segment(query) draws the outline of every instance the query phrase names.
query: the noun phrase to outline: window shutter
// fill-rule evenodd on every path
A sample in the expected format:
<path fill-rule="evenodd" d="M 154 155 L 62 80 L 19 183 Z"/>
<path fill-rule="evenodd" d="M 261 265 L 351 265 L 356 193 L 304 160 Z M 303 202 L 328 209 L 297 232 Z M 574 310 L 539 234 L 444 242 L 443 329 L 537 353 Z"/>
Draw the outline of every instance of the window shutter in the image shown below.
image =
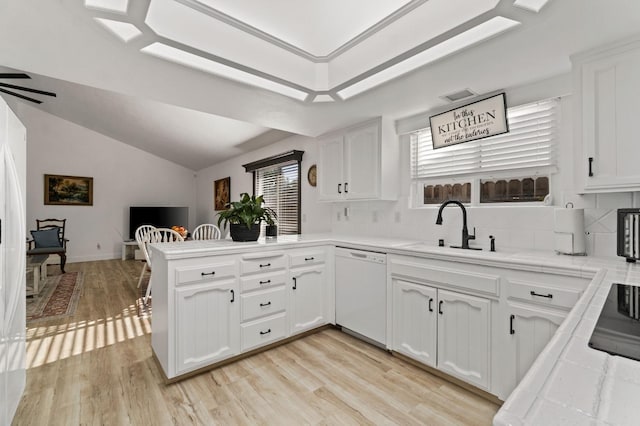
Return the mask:
<path fill-rule="evenodd" d="M 300 233 L 299 222 L 299 210 L 300 206 L 299 189 L 299 162 L 281 164 L 260 169 L 255 171 L 255 186 L 254 190 L 256 195 L 263 195 L 266 206 L 270 207 L 275 211 L 278 216 L 278 234 L 283 235 Z M 261 226 L 263 228 L 267 225 L 263 222 Z"/>
<path fill-rule="evenodd" d="M 552 99 L 510 108 L 506 111 L 509 128 L 508 133 L 435 150 L 434 151 L 429 128 L 415 132 L 410 136 L 411 152 L 411 175 L 413 179 L 436 177 L 446 177 L 470 174 L 488 174 L 505 171 L 518 171 L 549 172 L 556 168 L 556 145 L 559 101 Z"/>

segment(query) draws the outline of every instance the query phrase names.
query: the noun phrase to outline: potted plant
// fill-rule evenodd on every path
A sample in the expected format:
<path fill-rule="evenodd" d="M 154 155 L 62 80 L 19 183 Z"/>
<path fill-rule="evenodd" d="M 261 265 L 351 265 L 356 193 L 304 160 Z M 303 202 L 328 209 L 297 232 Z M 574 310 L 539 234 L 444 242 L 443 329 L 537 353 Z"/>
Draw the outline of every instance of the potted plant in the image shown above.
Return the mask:
<path fill-rule="evenodd" d="M 262 195 L 258 196 L 249 196 L 248 193 L 240 193 L 240 201 L 232 202 L 227 205 L 227 209 L 218 213 L 218 227 L 224 222 L 225 229 L 229 223 L 231 238 L 235 241 L 256 241 L 260 233 L 260 223 L 264 221 L 271 225 L 277 218 L 275 211 L 269 207 L 263 205 L 264 201 Z"/>

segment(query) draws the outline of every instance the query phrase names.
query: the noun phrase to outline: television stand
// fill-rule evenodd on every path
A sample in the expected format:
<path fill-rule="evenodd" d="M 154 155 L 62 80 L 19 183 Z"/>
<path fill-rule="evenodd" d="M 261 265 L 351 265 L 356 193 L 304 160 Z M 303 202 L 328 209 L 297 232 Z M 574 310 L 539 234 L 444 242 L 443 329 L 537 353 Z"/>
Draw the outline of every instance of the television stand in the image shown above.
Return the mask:
<path fill-rule="evenodd" d="M 140 257 L 135 255 L 138 250 L 138 243 L 134 240 L 130 240 L 132 241 L 123 241 L 122 246 L 122 259 L 123 261 L 129 259 L 137 259 Z"/>

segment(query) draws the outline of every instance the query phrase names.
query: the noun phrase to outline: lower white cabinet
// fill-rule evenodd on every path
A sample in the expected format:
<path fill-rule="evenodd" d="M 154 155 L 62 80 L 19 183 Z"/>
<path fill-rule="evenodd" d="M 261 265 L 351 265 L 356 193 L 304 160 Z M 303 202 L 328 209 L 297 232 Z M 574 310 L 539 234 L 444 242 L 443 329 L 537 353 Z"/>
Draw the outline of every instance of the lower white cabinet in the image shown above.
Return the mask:
<path fill-rule="evenodd" d="M 322 325 L 328 322 L 325 316 L 326 303 L 325 264 L 311 266 L 292 269 L 290 273 L 291 277 L 291 281 L 289 289 L 290 299 L 289 311 L 290 323 L 290 334 L 296 334 Z"/>
<path fill-rule="evenodd" d="M 490 314 L 490 300 L 400 280 L 393 280 L 393 300 L 392 304 L 393 314 L 393 345 L 392 349 L 430 366 L 437 368 L 483 389 L 489 389 L 489 379 L 490 341 L 489 336 Z"/>
<path fill-rule="evenodd" d="M 220 282 L 209 283 L 180 287 L 175 289 L 176 317 L 175 329 L 180 331 L 176 334 L 176 374 L 182 374 L 240 353 L 240 335 L 239 331 L 240 317 L 240 300 L 238 292 L 238 284 L 236 278 Z"/>
<path fill-rule="evenodd" d="M 508 303 L 510 344 L 508 348 L 509 357 L 506 375 L 506 384 L 509 394 L 522 379 L 540 353 L 551 339 L 566 317 L 566 313 L 562 311 L 555 311 L 538 307 Z"/>

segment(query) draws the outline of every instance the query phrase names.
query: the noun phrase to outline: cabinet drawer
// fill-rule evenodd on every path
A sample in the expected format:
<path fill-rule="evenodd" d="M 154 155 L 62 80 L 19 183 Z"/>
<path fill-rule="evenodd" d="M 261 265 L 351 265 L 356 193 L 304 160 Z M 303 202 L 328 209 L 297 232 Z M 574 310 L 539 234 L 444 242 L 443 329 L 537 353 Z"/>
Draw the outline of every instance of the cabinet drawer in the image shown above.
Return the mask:
<path fill-rule="evenodd" d="M 246 351 L 267 344 L 285 337 L 286 333 L 286 313 L 281 313 L 276 316 L 267 318 L 262 320 L 255 321 L 241 325 L 241 340 L 242 351 Z"/>
<path fill-rule="evenodd" d="M 285 255 L 280 252 L 276 254 L 270 255 L 262 255 L 256 258 L 253 258 L 245 256 L 241 261 L 241 273 L 242 275 L 260 272 L 266 272 L 274 270 L 285 269 L 287 266 L 287 260 Z"/>
<path fill-rule="evenodd" d="M 243 293 L 254 290 L 270 288 L 276 286 L 286 284 L 287 279 L 287 275 L 286 271 L 275 271 L 277 272 L 265 273 L 250 277 L 244 277 L 240 279 L 241 292 Z"/>
<path fill-rule="evenodd" d="M 245 321 L 273 314 L 285 310 L 286 296 L 284 285 L 267 290 L 241 295 L 242 307 L 241 321 Z"/>
<path fill-rule="evenodd" d="M 225 262 L 213 263 L 194 266 L 176 268 L 176 285 L 199 282 L 197 281 L 209 281 L 232 277 L 235 277 L 237 272 L 236 262 L 232 261 Z"/>
<path fill-rule="evenodd" d="M 311 250 L 292 254 L 289 255 L 290 263 L 290 267 L 294 267 L 315 264 L 324 263 L 326 254 L 325 250 Z"/>
<path fill-rule="evenodd" d="M 515 280 L 508 280 L 508 294 L 510 299 L 517 299 L 528 302 L 532 302 L 549 306 L 571 309 L 577 302 L 582 292 L 576 289 L 568 288 L 561 288 L 543 285 L 531 282 Z"/>

